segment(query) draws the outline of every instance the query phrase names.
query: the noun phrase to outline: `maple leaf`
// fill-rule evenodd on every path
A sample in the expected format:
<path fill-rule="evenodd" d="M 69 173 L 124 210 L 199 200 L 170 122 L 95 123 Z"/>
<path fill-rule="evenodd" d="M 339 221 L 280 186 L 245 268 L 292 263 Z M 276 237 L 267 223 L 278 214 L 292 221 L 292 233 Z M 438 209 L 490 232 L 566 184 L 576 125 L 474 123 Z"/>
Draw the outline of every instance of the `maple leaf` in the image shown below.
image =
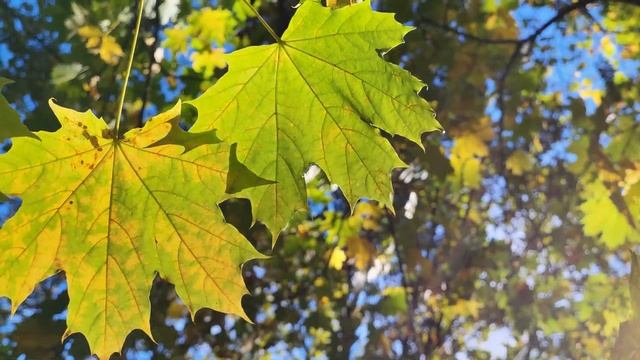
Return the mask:
<path fill-rule="evenodd" d="M 456 138 L 455 143 L 451 150 L 451 165 L 454 170 L 454 174 L 461 186 L 466 186 L 470 188 L 477 188 L 481 185 L 482 175 L 482 159 L 489 155 L 489 149 L 485 142 L 485 140 L 476 133 L 467 133 Z"/>
<path fill-rule="evenodd" d="M 209 77 L 213 75 L 216 68 L 222 68 L 226 67 L 226 64 L 224 56 L 224 50 L 219 48 L 215 48 L 210 51 L 205 51 L 201 52 L 193 53 L 192 57 L 193 63 L 193 68 L 195 72 L 203 73 L 205 77 Z"/>
<path fill-rule="evenodd" d="M 114 37 L 94 26 L 86 25 L 78 28 L 78 35 L 86 41 L 86 46 L 89 51 L 94 54 L 99 54 L 101 59 L 106 63 L 110 65 L 117 65 L 121 57 L 124 57 L 124 52 Z"/>
<path fill-rule="evenodd" d="M 189 24 L 191 25 L 192 35 L 196 36 L 203 42 L 208 44 L 214 41 L 220 46 L 224 44 L 228 34 L 236 26 L 232 14 L 229 10 L 220 9 L 205 8 L 189 16 Z"/>
<path fill-rule="evenodd" d="M 163 43 L 162 46 L 170 50 L 174 54 L 187 51 L 187 45 L 190 37 L 188 29 L 184 27 L 173 27 L 165 30 L 166 39 Z"/>
<path fill-rule="evenodd" d="M 178 294 L 192 313 L 204 306 L 247 318 L 241 306 L 241 298 L 247 293 L 240 266 L 250 259 L 263 258 L 235 228 L 225 223 L 216 203 L 224 199 L 230 151 L 228 146 L 214 141 L 214 136 L 203 137 L 197 134 L 186 134 L 179 129 L 180 104 L 148 121 L 144 128 L 130 131 L 121 139 L 113 139 L 107 124 L 90 112 L 80 113 L 57 105 L 51 101 L 50 105 L 62 126 L 57 132 L 37 132 L 40 140 L 25 137 L 13 138 L 13 146 L 7 154 L 0 156 L 0 188 L 5 194 L 21 197 L 22 206 L 0 231 L 0 294 L 11 298 L 13 313 L 30 293 L 36 284 L 60 269 L 66 271 L 69 299 L 66 335 L 82 331 L 95 354 L 104 359 L 120 349 L 126 336 L 136 328 L 151 334 L 149 324 L 150 311 L 149 294 L 156 273 L 174 283 Z M 168 144 L 182 139 L 187 146 Z"/>
<path fill-rule="evenodd" d="M 190 103 L 198 109 L 199 117 L 193 127 L 194 131 L 217 129 L 225 141 L 238 144 L 238 159 L 262 178 L 276 181 L 271 185 L 248 190 L 245 194 L 252 201 L 255 218 L 260 219 L 277 235 L 296 211 L 306 211 L 306 193 L 303 174 L 310 164 L 317 164 L 334 183 L 338 184 L 351 204 L 361 197 L 378 200 L 382 205 L 389 205 L 392 189 L 389 177 L 392 169 L 405 166 L 380 131 L 402 136 L 419 144 L 422 133 L 441 129 L 429 104 L 416 94 L 424 87 L 423 83 L 401 68 L 385 61 L 378 53 L 395 47 L 403 42 L 404 35 L 412 29 L 395 21 L 393 14 L 373 12 L 369 1 L 338 9 L 327 8 L 316 2 L 306 1 L 298 9 L 282 38 L 273 45 L 249 47 L 228 55 L 229 72 L 199 98 Z"/>
<path fill-rule="evenodd" d="M 622 245 L 627 241 L 637 239 L 638 232 L 621 212 L 611 198 L 611 193 L 603 183 L 599 180 L 595 180 L 594 182 L 586 184 L 581 197 L 585 200 L 579 207 L 583 214 L 581 221 L 586 235 L 598 237 L 609 248 L 614 249 Z M 636 213 L 636 207 L 630 203 L 632 211 Z"/>
<path fill-rule="evenodd" d="M 329 266 L 334 269 L 338 270 L 342 270 L 344 262 L 347 260 L 347 256 L 344 250 L 341 249 L 337 247 L 335 248 L 334 248 L 329 259 Z"/>

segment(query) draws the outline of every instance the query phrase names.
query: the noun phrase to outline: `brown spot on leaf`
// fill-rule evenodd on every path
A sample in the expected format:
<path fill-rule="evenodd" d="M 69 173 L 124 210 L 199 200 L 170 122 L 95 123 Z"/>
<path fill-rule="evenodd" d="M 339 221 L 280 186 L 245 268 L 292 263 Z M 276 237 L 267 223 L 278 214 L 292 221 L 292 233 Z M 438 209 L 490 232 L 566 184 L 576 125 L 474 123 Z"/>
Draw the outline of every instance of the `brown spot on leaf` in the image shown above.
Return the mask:
<path fill-rule="evenodd" d="M 97 137 L 89 134 L 87 130 L 83 130 L 82 134 L 85 139 L 89 140 L 94 148 L 98 149 L 98 151 L 102 151 L 101 150 Z"/>

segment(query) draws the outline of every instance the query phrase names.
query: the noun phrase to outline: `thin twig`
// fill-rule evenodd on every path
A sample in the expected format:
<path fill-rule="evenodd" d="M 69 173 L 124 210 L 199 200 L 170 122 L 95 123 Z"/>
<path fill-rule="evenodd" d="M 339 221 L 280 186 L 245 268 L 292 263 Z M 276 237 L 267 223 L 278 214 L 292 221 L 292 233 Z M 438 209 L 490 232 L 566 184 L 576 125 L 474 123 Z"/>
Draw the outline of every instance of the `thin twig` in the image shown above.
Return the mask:
<path fill-rule="evenodd" d="M 256 16 L 260 22 L 267 31 L 273 37 L 276 42 L 281 43 L 282 41 L 280 37 L 278 36 L 272 28 L 261 15 L 258 11 L 251 3 L 249 0 L 242 0 L 252 11 Z"/>
<path fill-rule="evenodd" d="M 425 24 L 428 26 L 440 29 L 446 32 L 449 32 L 461 36 L 466 39 L 482 43 L 491 44 L 497 44 L 510 45 L 519 43 L 522 40 L 518 39 L 497 39 L 482 37 L 474 34 L 468 33 L 463 31 L 438 22 L 432 19 L 428 18 L 421 18 L 420 22 Z"/>
<path fill-rule="evenodd" d="M 508 61 L 506 66 L 497 81 L 497 106 L 500 111 L 500 117 L 498 123 L 498 140 L 500 152 L 499 157 L 499 169 L 501 173 L 505 173 L 506 163 L 506 157 L 504 139 L 504 132 L 506 116 L 505 96 L 506 88 L 506 81 L 512 71 L 518 60 L 523 54 L 523 49 L 530 48 L 532 44 L 552 25 L 562 19 L 573 11 L 586 8 L 590 4 L 599 2 L 599 0 L 582 0 L 560 8 L 556 14 L 539 27 L 530 35 L 520 40 L 516 43 L 513 51 Z"/>
<path fill-rule="evenodd" d="M 423 347 L 421 334 L 417 329 L 414 322 L 415 314 L 415 308 L 412 299 L 417 295 L 415 289 L 411 292 L 411 298 L 409 298 L 409 292 L 411 288 L 407 280 L 407 276 L 404 262 L 398 240 L 396 234 L 393 215 L 387 210 L 387 215 L 389 226 L 389 233 L 394 241 L 394 249 L 401 277 L 401 284 L 405 291 L 405 300 L 407 308 L 407 321 L 414 341 L 419 350 L 422 351 Z"/>
<path fill-rule="evenodd" d="M 115 124 L 114 137 L 117 139 L 119 136 L 119 132 L 122 115 L 128 83 L 132 68 L 135 55 L 135 51 L 140 30 L 141 21 L 143 16 L 144 6 L 144 0 L 138 0 L 138 11 L 135 31 L 134 32 L 132 44 L 129 55 L 129 59 L 126 71 L 119 101 Z"/>

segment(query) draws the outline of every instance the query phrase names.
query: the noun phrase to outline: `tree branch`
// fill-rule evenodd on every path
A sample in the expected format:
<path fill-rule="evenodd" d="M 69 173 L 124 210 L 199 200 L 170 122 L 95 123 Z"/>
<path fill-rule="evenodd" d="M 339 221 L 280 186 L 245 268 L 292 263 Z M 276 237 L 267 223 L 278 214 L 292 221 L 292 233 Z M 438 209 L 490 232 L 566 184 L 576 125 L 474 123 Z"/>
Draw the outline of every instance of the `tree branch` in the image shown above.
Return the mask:
<path fill-rule="evenodd" d="M 500 111 L 500 116 L 498 124 L 498 139 L 500 152 L 499 157 L 499 169 L 501 173 L 505 173 L 506 161 L 506 157 L 504 139 L 504 133 L 506 113 L 505 100 L 506 80 L 512 71 L 518 60 L 523 54 L 523 50 L 530 49 L 532 44 L 552 25 L 562 19 L 573 11 L 585 9 L 590 4 L 600 2 L 599 0 L 582 0 L 570 4 L 559 9 L 555 15 L 538 28 L 530 35 L 518 41 L 508 61 L 506 66 L 497 81 L 497 106 Z M 630 1 L 635 1 L 640 3 L 640 0 L 627 0 Z"/>
<path fill-rule="evenodd" d="M 452 33 L 456 35 L 464 37 L 466 39 L 482 43 L 489 44 L 496 44 L 505 45 L 516 44 L 520 42 L 520 39 L 499 39 L 487 38 L 468 33 L 441 23 L 429 18 L 421 18 L 420 22 L 428 26 L 440 29 L 446 32 Z"/>
<path fill-rule="evenodd" d="M 410 335 L 413 339 L 419 351 L 423 351 L 424 347 L 421 332 L 416 327 L 414 320 L 416 315 L 414 303 L 413 299 L 418 295 L 416 287 L 411 287 L 407 279 L 406 266 L 403 259 L 399 241 L 396 236 L 394 217 L 390 211 L 386 210 L 386 213 L 389 225 L 389 233 L 394 241 L 394 248 L 401 279 L 401 284 L 405 292 L 405 300 L 407 308 L 407 322 L 409 327 Z"/>

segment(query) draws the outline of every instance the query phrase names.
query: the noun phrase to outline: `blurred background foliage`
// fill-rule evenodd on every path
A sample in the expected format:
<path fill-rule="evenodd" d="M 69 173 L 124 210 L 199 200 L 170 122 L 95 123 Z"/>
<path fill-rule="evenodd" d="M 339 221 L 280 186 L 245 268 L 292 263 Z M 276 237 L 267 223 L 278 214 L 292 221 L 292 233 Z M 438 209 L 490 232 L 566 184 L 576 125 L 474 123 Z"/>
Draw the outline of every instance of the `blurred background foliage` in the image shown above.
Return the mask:
<path fill-rule="evenodd" d="M 209 310 L 200 310 L 192 320 L 170 284 L 157 279 L 150 299 L 154 307 L 151 320 L 155 343 L 138 331 L 129 336 L 121 358 L 132 359 L 392 359 L 485 359 L 606 358 L 639 359 L 638 321 L 631 309 L 640 307 L 629 295 L 630 253 L 640 245 L 640 2 L 634 0 L 529 1 L 525 0 L 373 0 L 375 9 L 397 13 L 398 20 L 416 27 L 403 46 L 385 55 L 430 85 L 422 94 L 434 107 L 447 133 L 424 135 L 425 152 L 401 138 L 390 139 L 409 166 L 394 173 L 394 209 L 383 209 L 365 199 L 351 210 L 339 191 L 313 166 L 306 175 L 310 200 L 309 217 L 294 220 L 272 251 L 268 232 L 259 224 L 253 225 L 247 201 L 235 200 L 222 204 L 228 220 L 244 232 L 257 248 L 273 257 L 245 265 L 245 278 L 253 295 L 242 302 L 256 325 Z M 68 107 L 91 110 L 112 122 L 134 21 L 135 1 L 5 0 L 0 5 L 0 75 L 16 81 L 3 92 L 32 130 L 54 130 L 57 126 L 46 102 L 51 97 Z M 136 56 L 124 115 L 126 127 L 136 127 L 177 100 L 194 98 L 226 72 L 223 54 L 245 46 L 268 43 L 268 34 L 239 0 L 151 0 L 146 3 L 142 40 Z M 85 339 L 77 333 L 61 344 L 67 299 L 64 274 L 58 274 L 38 287 L 13 318 L 9 318 L 9 301 L 0 299 L 0 359 L 83 359 L 89 356 Z M 259 0 L 253 1 L 276 31 L 283 32 L 295 10 L 296 0 Z M 196 116 L 193 109 L 184 111 L 185 128 Z M 5 219 L 16 206 L 0 203 Z M 640 285 L 631 283 L 631 293 L 640 299 Z M 341 6 L 350 1 L 328 1 L 330 6 Z"/>

